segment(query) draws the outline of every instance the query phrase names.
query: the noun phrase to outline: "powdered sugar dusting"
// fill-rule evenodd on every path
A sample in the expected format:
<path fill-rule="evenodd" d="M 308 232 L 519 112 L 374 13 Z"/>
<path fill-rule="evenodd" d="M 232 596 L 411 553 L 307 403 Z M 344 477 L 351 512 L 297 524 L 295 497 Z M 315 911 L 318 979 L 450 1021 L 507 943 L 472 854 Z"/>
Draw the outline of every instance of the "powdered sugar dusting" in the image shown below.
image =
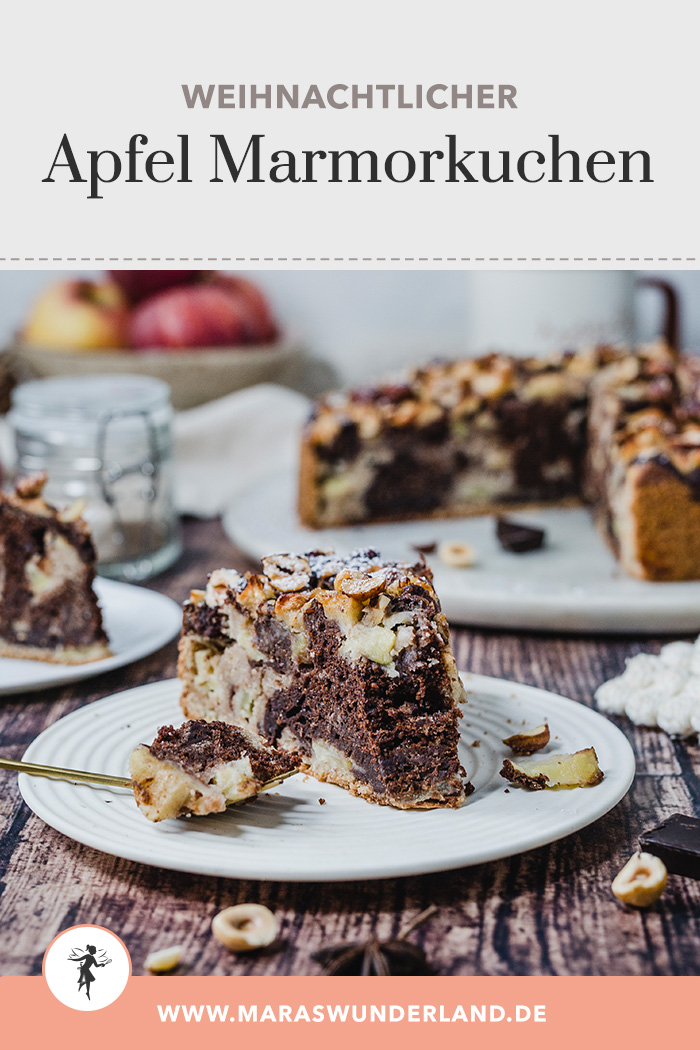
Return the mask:
<path fill-rule="evenodd" d="M 304 556 L 309 562 L 313 575 L 318 582 L 318 586 L 332 586 L 336 575 L 343 571 L 364 572 L 381 567 L 387 570 L 393 569 L 404 573 L 411 571 L 415 567 L 403 562 L 391 562 L 383 560 L 379 552 L 372 548 L 357 548 L 345 556 L 332 551 L 315 551 L 305 552 Z"/>

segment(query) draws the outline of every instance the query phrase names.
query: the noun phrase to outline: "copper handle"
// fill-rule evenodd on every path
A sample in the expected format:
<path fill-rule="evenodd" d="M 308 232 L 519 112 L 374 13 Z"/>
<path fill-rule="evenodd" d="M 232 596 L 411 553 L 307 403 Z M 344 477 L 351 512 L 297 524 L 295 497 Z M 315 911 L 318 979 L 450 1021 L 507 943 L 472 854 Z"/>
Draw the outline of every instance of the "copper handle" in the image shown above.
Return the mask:
<path fill-rule="evenodd" d="M 661 334 L 671 350 L 678 352 L 681 348 L 680 309 L 680 300 L 676 289 L 668 282 L 662 279 L 654 277 L 639 277 L 636 283 L 638 287 L 656 288 L 662 294 L 665 310 L 663 323 L 661 327 Z"/>

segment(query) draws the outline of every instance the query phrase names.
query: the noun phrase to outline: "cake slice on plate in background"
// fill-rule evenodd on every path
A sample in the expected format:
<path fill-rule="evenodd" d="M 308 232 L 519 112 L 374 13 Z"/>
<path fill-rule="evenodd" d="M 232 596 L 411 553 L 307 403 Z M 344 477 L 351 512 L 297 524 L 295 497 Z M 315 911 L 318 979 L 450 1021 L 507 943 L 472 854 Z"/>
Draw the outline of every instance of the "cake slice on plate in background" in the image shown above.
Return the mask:
<path fill-rule="evenodd" d="M 81 664 L 111 656 L 98 602 L 93 589 L 95 574 L 95 552 L 88 526 L 82 517 L 82 502 L 61 512 L 46 502 L 42 496 L 46 474 L 38 474 L 19 480 L 13 493 L 0 493 L 0 657 L 22 658 L 69 664 Z"/>
<path fill-rule="evenodd" d="M 195 591 L 186 605 L 180 646 L 179 673 L 183 683 L 182 708 L 189 719 L 216 719 L 248 728 L 269 743 L 295 756 L 302 768 L 321 780 L 334 783 L 367 800 L 404 809 L 458 807 L 471 789 L 458 758 L 459 704 L 465 697 L 449 643 L 449 632 L 427 566 L 384 562 L 374 550 L 362 550 L 345 557 L 331 552 L 274 555 L 263 559 L 263 573 L 253 574 L 221 569 L 212 573 L 204 591 Z"/>

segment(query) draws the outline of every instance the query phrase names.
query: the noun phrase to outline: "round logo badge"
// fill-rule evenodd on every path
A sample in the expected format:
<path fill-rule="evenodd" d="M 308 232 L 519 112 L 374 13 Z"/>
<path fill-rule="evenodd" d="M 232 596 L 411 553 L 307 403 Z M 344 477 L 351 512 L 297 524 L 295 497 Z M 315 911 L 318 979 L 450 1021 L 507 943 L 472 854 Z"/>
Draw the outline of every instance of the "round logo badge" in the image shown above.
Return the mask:
<path fill-rule="evenodd" d="M 119 998 L 127 984 L 131 971 L 131 962 L 129 954 L 123 942 L 107 929 L 92 925 L 78 925 L 63 931 L 50 944 L 44 956 L 43 965 L 43 974 L 53 995 L 66 1006 L 79 1011 L 96 1011 L 108 1006 Z"/>

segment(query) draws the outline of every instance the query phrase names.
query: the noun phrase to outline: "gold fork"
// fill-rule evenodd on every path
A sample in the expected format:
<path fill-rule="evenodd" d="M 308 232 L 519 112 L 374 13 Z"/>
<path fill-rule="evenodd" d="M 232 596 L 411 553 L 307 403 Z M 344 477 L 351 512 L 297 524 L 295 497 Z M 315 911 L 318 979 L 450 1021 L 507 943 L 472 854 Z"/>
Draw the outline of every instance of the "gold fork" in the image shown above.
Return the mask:
<path fill-rule="evenodd" d="M 0 758 L 0 769 L 4 769 L 27 773 L 29 775 L 80 783 L 87 783 L 105 787 L 117 787 L 132 790 L 132 781 L 128 778 L 77 770 L 54 766 Z M 280 775 L 264 783 L 259 791 L 268 791 L 299 771 L 296 769 Z"/>

